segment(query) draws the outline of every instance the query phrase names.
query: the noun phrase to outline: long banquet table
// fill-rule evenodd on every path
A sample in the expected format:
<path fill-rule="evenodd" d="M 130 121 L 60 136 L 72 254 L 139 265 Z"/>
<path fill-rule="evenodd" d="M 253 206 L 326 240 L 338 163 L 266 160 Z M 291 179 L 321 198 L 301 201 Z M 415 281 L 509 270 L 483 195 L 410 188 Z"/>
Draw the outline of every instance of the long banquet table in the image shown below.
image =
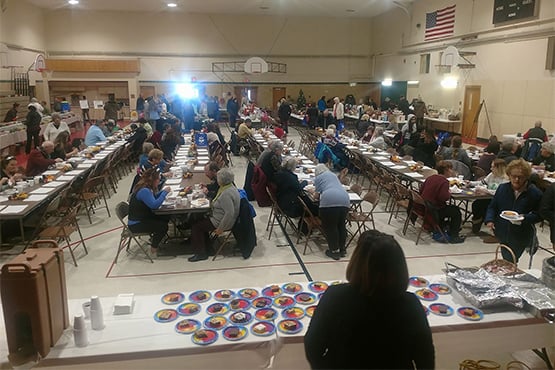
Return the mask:
<path fill-rule="evenodd" d="M 170 291 L 154 295 L 136 296 L 132 313 L 125 315 L 112 315 L 115 297 L 101 297 L 104 313 L 105 328 L 100 331 L 90 330 L 90 321 L 87 322 L 89 346 L 76 348 L 70 327 L 42 362 L 43 366 L 58 366 L 70 364 L 92 364 L 100 362 L 150 358 L 157 358 L 160 368 L 183 366 L 191 368 L 258 368 L 265 367 L 272 363 L 274 368 L 292 368 L 305 369 L 309 368 L 304 356 L 303 337 L 311 320 L 308 316 L 301 317 L 302 330 L 294 334 L 286 334 L 279 330 L 267 337 L 253 336 L 250 328 L 258 323 L 258 318 L 246 325 L 249 333 L 240 341 L 229 341 L 223 338 L 222 331 L 214 343 L 203 346 L 194 344 L 190 334 L 181 334 L 175 331 L 176 323 L 186 317 L 180 316 L 174 321 L 162 323 L 155 321 L 154 316 L 159 309 L 176 308 L 178 304 L 168 305 L 161 301 L 162 295 Z M 468 321 L 455 314 L 448 316 L 438 316 L 429 312 L 428 318 L 433 334 L 437 362 L 444 364 L 448 362 L 455 364 L 466 358 L 486 358 L 495 354 L 535 348 L 555 346 L 555 326 L 524 311 L 515 309 L 504 311 L 485 311 L 482 321 Z M 455 290 L 433 302 L 422 301 L 423 305 L 440 302 L 448 305 L 455 309 L 469 305 Z M 211 291 L 211 299 L 201 304 L 201 310 L 196 315 L 187 317 L 203 322 L 208 316 L 207 307 L 215 302 L 214 297 L 215 291 Z M 82 305 L 87 299 L 70 299 L 69 304 L 70 318 L 82 313 Z M 7 362 L 7 347 L 4 330 L 0 330 L 0 357 L 2 362 Z M 446 283 L 445 275 L 423 276 L 431 283 Z M 279 316 L 273 321 L 276 325 L 284 316 L 274 304 Z M 190 292 L 179 292 L 184 294 L 184 302 L 190 302 Z M 310 292 L 308 283 L 300 283 L 304 291 Z M 254 315 L 255 308 L 251 307 L 244 309 Z M 256 289 L 262 295 L 263 289 L 259 287 L 248 287 Z M 310 306 L 297 303 L 296 307 L 305 308 Z M 222 315 L 228 318 L 232 311 Z M 413 292 L 419 288 L 408 287 Z M 230 289 L 236 293 L 240 289 Z M 279 287 L 286 288 L 280 282 Z"/>

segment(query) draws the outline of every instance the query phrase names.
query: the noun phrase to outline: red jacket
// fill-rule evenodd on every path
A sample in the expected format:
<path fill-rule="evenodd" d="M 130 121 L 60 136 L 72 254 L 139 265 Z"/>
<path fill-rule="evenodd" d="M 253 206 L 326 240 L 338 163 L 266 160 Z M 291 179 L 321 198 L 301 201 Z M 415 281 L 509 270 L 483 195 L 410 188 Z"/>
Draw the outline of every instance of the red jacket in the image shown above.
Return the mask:
<path fill-rule="evenodd" d="M 49 159 L 47 154 L 40 150 L 41 149 L 33 148 L 30 153 L 27 162 L 26 172 L 26 176 L 31 177 L 38 175 L 47 170 L 49 166 L 55 164 L 55 159 Z"/>

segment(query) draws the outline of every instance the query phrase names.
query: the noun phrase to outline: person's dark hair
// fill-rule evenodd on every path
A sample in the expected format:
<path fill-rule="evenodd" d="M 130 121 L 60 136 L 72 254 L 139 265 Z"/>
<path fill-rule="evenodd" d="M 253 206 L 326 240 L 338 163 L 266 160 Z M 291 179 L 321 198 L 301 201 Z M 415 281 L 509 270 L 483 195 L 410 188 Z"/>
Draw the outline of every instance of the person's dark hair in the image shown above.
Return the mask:
<path fill-rule="evenodd" d="M 361 234 L 346 271 L 346 277 L 350 284 L 354 286 L 362 295 L 369 296 L 376 296 L 385 295 L 389 296 L 402 294 L 406 291 L 408 283 L 408 269 L 402 248 L 393 236 L 374 230 L 368 230 Z"/>
<path fill-rule="evenodd" d="M 451 147 L 454 148 L 461 148 L 462 144 L 462 137 L 459 135 L 455 135 L 457 136 L 453 136 L 451 143 Z"/>
<path fill-rule="evenodd" d="M 141 177 L 135 186 L 132 192 L 136 193 L 143 188 L 147 188 L 155 192 L 157 191 L 157 187 L 155 185 L 155 181 L 160 179 L 160 173 L 157 166 L 148 169 L 144 171 Z"/>
<path fill-rule="evenodd" d="M 446 171 L 453 168 L 453 167 L 452 163 L 446 160 L 440 160 L 436 165 L 436 169 L 438 172 L 438 174 L 442 175 L 446 173 Z"/>
<path fill-rule="evenodd" d="M 130 126 L 131 130 L 134 131 L 136 130 L 138 126 L 134 123 L 133 122 Z"/>
<path fill-rule="evenodd" d="M 15 156 L 9 155 L 3 158 L 2 157 L 1 164 L 1 169 L 6 169 L 10 161 L 11 162 L 13 160 L 17 160 Z"/>
<path fill-rule="evenodd" d="M 441 146 L 446 148 L 451 146 L 452 138 L 450 137 L 445 138 L 441 143 Z"/>
<path fill-rule="evenodd" d="M 207 165 L 208 170 L 213 172 L 217 172 L 221 169 L 217 162 L 213 161 L 210 161 Z"/>
<path fill-rule="evenodd" d="M 497 143 L 498 141 L 498 139 L 496 135 L 491 135 L 489 138 L 488 142 L 491 143 Z"/>
<path fill-rule="evenodd" d="M 142 117 L 140 118 L 139 118 L 137 122 L 138 122 L 142 124 L 149 122 L 143 117 Z"/>

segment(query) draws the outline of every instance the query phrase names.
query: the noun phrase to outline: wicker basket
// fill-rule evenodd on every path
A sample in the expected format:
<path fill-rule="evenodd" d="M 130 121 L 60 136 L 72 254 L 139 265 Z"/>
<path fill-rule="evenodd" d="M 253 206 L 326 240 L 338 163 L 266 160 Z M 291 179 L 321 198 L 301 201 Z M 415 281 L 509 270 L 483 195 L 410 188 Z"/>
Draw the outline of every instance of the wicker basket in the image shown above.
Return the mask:
<path fill-rule="evenodd" d="M 491 273 L 499 275 L 512 275 L 518 273 L 523 273 L 523 270 L 518 269 L 516 256 L 512 250 L 508 246 L 501 244 L 499 244 L 496 249 L 495 255 L 495 259 L 491 261 L 487 262 L 480 267 Z M 508 251 L 512 257 L 513 262 L 506 261 L 500 256 L 502 248 Z"/>

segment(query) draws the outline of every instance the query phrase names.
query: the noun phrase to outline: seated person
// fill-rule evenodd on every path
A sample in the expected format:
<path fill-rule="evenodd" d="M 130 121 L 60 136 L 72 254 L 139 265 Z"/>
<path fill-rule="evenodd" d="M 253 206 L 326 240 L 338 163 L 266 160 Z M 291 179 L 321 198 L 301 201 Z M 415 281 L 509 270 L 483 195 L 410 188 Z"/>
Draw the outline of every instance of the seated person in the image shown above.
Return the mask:
<path fill-rule="evenodd" d="M 495 159 L 491 165 L 491 172 L 483 179 L 479 181 L 473 181 L 469 183 L 474 186 L 481 185 L 485 185 L 488 191 L 495 191 L 500 184 L 508 182 L 510 181 L 506 173 L 507 163 L 502 159 Z M 490 199 L 477 199 L 472 204 L 472 230 L 475 234 L 479 232 L 490 201 Z"/>
<path fill-rule="evenodd" d="M 387 145 L 384 138 L 383 133 L 384 129 L 381 127 L 376 127 L 374 131 L 373 135 L 369 142 L 369 145 L 377 149 L 379 149 L 383 150 L 387 149 Z"/>
<path fill-rule="evenodd" d="M 106 132 L 105 136 L 112 136 L 112 135 L 120 130 L 119 126 L 117 125 L 113 119 L 109 119 L 106 124 Z"/>
<path fill-rule="evenodd" d="M 275 125 L 274 130 L 274 134 L 277 138 L 282 139 L 286 136 L 286 133 L 281 126 L 282 125 Z"/>
<path fill-rule="evenodd" d="M 163 158 L 163 152 L 158 149 L 152 149 L 144 161 L 144 156 L 137 169 L 137 174 L 134 179 L 132 184 L 131 191 L 132 191 L 144 172 L 151 168 L 156 168 L 160 175 L 160 183 L 159 181 L 160 188 L 163 186 L 166 180 L 166 175 L 172 175 L 167 170 L 169 166 L 167 162 Z"/>
<path fill-rule="evenodd" d="M 234 173 L 228 168 L 224 168 L 217 172 L 217 181 L 219 186 L 219 190 L 211 203 L 211 215 L 207 218 L 202 219 L 193 224 L 191 232 L 191 244 L 195 250 L 195 254 L 187 259 L 189 262 L 205 261 L 212 252 L 210 249 L 210 242 L 209 233 L 212 232 L 216 235 L 220 235 L 223 232 L 232 229 L 239 215 L 240 197 L 238 190 L 233 183 L 234 181 Z"/>
<path fill-rule="evenodd" d="M 154 148 L 154 144 L 153 144 L 150 142 L 144 142 L 142 146 L 142 153 L 139 157 L 139 167 L 141 166 L 148 161 L 148 155 Z"/>
<path fill-rule="evenodd" d="M 535 122 L 534 127 L 529 129 L 523 136 L 524 139 L 531 139 L 529 138 L 539 139 L 545 142 L 548 141 L 548 137 L 546 132 L 542 127 L 542 122 L 538 120 L 538 121 Z"/>
<path fill-rule="evenodd" d="M 535 166 L 539 166 L 543 167 L 547 171 L 555 171 L 555 154 L 554 156 L 555 146 L 548 142 L 542 143 L 540 151 L 537 156 L 533 159 L 532 164 Z"/>
<path fill-rule="evenodd" d="M 238 138 L 241 140 L 247 140 L 248 137 L 252 137 L 254 133 L 254 130 L 250 127 L 252 127 L 252 123 L 251 119 L 247 118 L 244 122 L 239 125 L 238 132 Z"/>
<path fill-rule="evenodd" d="M 205 165 L 204 169 L 204 173 L 211 182 L 204 186 L 204 191 L 208 199 L 213 200 L 218 192 L 219 186 L 217 180 L 217 173 L 220 169 L 219 165 L 215 161 L 211 161 Z"/>
<path fill-rule="evenodd" d="M 257 162 L 266 176 L 268 182 L 273 182 L 275 173 L 281 169 L 282 159 L 282 154 L 284 146 L 283 142 L 279 140 L 272 140 L 268 145 L 268 149 L 263 152 L 260 156 Z"/>
<path fill-rule="evenodd" d="M 141 127 L 145 129 L 147 136 L 147 138 L 150 138 L 153 134 L 153 129 L 149 122 L 143 117 L 142 117 L 137 121 L 139 126 L 137 127 Z"/>
<path fill-rule="evenodd" d="M 512 139 L 507 139 L 509 140 L 505 140 L 501 146 L 501 150 L 499 152 L 497 156 L 497 158 L 503 159 L 508 164 L 512 161 L 518 159 L 517 155 L 515 153 L 518 148 L 518 146 L 516 142 Z"/>
<path fill-rule="evenodd" d="M 62 159 L 64 161 L 78 154 L 79 150 L 77 147 L 73 147 L 69 140 L 70 136 L 67 131 L 63 131 L 59 133 L 54 141 L 54 147 L 55 145 L 54 151 L 51 156 L 53 159 L 58 158 Z"/>
<path fill-rule="evenodd" d="M 497 136 L 495 135 L 491 135 L 488 141 L 488 144 L 484 150 L 484 152 L 489 153 L 491 153 L 496 155 L 500 152 L 501 144 L 498 140 Z"/>
<path fill-rule="evenodd" d="M 292 218 L 300 217 L 303 213 L 303 207 L 298 199 L 298 196 L 304 197 L 303 189 L 307 184 L 306 180 L 299 182 L 298 178 L 294 171 L 297 165 L 297 160 L 292 157 L 287 157 L 283 163 L 283 167 L 275 174 L 274 178 L 276 186 L 276 200 L 281 210 L 288 216 Z M 312 203 L 311 201 L 306 204 Z"/>
<path fill-rule="evenodd" d="M 129 206 L 128 225 L 130 230 L 137 233 L 144 232 L 149 232 L 152 236 L 151 248 L 150 253 L 156 256 L 158 248 L 168 229 L 168 219 L 154 214 L 153 210 L 158 209 L 162 204 L 170 191 L 170 187 L 165 187 L 162 191 L 158 192 L 158 188 L 160 183 L 160 175 L 156 168 L 151 168 L 144 172 L 140 179 L 134 187 L 130 199 Z"/>
<path fill-rule="evenodd" d="M 444 160 L 453 159 L 459 161 L 471 168 L 472 164 L 467 152 L 462 146 L 462 139 L 460 135 L 457 135 L 452 138 L 451 147 L 446 149 L 442 155 Z"/>
<path fill-rule="evenodd" d="M 177 150 L 177 148 L 181 143 L 181 137 L 179 133 L 179 128 L 175 126 L 170 126 L 164 133 L 161 140 L 160 145 L 164 158 L 170 161 L 173 160 L 174 155 Z"/>
<path fill-rule="evenodd" d="M 413 160 L 422 162 L 426 166 L 433 168 L 435 167 L 435 160 L 434 155 L 438 147 L 435 137 L 433 129 L 427 129 L 422 131 L 420 140 L 418 142 L 413 152 Z"/>
<path fill-rule="evenodd" d="M 374 126 L 368 126 L 366 131 L 362 137 L 361 138 L 361 142 L 365 143 L 369 143 L 373 136 L 374 132 Z"/>
<path fill-rule="evenodd" d="M 126 140 L 131 146 L 131 152 L 135 153 L 137 156 L 142 150 L 142 144 L 146 141 L 147 137 L 147 133 L 145 129 L 142 127 L 138 127 L 134 124 L 131 124 L 130 128 L 131 127 L 133 131 L 133 134 Z"/>
<path fill-rule="evenodd" d="M 357 129 L 358 137 L 363 137 L 366 133 L 369 127 L 372 127 L 372 123 L 370 121 L 370 116 L 366 113 L 361 116 L 361 117 L 357 125 Z"/>
<path fill-rule="evenodd" d="M 423 184 L 420 191 L 422 198 L 430 204 L 437 212 L 438 217 L 440 221 L 448 218 L 448 234 L 450 243 L 461 243 L 465 240 L 458 235 L 461 227 L 461 214 L 460 209 L 456 206 L 447 204 L 451 196 L 449 189 L 449 182 L 446 178 L 455 176 L 451 163 L 445 161 L 441 161 L 435 165 L 438 173 L 427 178 Z M 444 226 L 440 223 L 440 227 Z"/>
<path fill-rule="evenodd" d="M 30 153 L 27 161 L 26 176 L 31 177 L 38 175 L 47 170 L 51 166 L 58 162 L 62 162 L 63 160 L 59 158 L 53 159 L 51 156 L 54 150 L 54 143 L 50 141 L 44 141 L 40 147 L 32 149 Z"/>
<path fill-rule="evenodd" d="M 21 168 L 19 168 L 17 164 L 17 160 L 15 156 L 8 156 L 3 158 L 1 162 L 0 175 L 0 185 L 2 190 L 7 187 L 15 185 L 16 182 L 24 179 L 25 177 Z"/>
<path fill-rule="evenodd" d="M 481 168 L 482 169 L 483 169 L 486 174 L 489 174 L 491 170 L 491 165 L 496 158 L 497 160 L 497 155 L 487 151 L 483 153 L 482 153 L 477 162 L 476 166 Z"/>
<path fill-rule="evenodd" d="M 97 145 L 97 143 L 106 141 L 106 137 L 103 132 L 103 128 L 105 124 L 103 120 L 98 120 L 92 124 L 87 131 L 85 138 L 85 144 L 88 146 L 93 146 Z"/>

